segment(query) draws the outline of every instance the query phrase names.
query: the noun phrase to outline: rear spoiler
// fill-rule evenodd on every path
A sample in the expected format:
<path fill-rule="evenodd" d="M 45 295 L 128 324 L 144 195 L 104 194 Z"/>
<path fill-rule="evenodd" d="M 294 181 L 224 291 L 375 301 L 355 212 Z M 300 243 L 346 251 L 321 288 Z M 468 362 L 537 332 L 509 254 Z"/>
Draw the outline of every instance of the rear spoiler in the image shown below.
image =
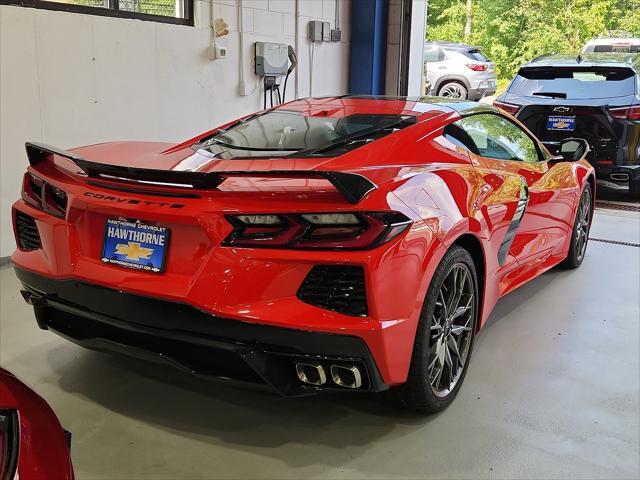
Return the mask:
<path fill-rule="evenodd" d="M 359 174 L 346 172 L 305 170 L 235 171 L 205 172 L 174 171 L 110 165 L 89 161 L 70 152 L 44 144 L 31 142 L 26 142 L 25 146 L 30 165 L 35 166 L 44 161 L 53 161 L 53 154 L 69 159 L 91 178 L 97 178 L 165 184 L 189 186 L 196 189 L 217 189 L 228 177 L 277 178 L 322 179 L 329 181 L 340 194 L 350 203 L 357 204 L 371 192 L 377 188 L 375 184 L 365 177 Z"/>

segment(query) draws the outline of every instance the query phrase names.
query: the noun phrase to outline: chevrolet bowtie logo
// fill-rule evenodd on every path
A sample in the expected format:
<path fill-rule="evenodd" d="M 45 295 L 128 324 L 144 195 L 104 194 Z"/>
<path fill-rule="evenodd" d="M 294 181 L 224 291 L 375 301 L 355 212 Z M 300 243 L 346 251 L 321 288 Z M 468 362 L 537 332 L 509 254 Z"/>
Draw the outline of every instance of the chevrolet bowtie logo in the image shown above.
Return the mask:
<path fill-rule="evenodd" d="M 119 244 L 116 246 L 115 253 L 121 255 L 125 255 L 127 260 L 137 261 L 141 259 L 149 259 L 152 254 L 154 250 L 149 248 L 141 247 L 140 243 L 132 242 L 128 242 L 127 246 L 126 244 Z"/>

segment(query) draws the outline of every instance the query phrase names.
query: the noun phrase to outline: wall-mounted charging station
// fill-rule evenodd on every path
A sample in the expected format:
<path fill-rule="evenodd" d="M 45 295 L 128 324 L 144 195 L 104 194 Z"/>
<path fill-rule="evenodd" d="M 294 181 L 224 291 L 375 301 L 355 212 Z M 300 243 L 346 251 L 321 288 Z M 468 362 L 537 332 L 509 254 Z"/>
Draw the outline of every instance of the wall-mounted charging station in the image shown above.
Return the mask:
<path fill-rule="evenodd" d="M 267 42 L 255 42 L 254 47 L 254 57 L 255 71 L 256 75 L 263 77 L 264 93 L 264 108 L 266 108 L 267 100 L 267 91 L 270 94 L 271 106 L 274 107 L 273 96 L 275 91 L 278 104 L 283 102 L 286 97 L 286 88 L 289 75 L 297 67 L 297 56 L 295 51 L 292 46 L 284 44 Z M 283 91 L 281 96 L 279 79 L 284 76 L 285 77 Z"/>

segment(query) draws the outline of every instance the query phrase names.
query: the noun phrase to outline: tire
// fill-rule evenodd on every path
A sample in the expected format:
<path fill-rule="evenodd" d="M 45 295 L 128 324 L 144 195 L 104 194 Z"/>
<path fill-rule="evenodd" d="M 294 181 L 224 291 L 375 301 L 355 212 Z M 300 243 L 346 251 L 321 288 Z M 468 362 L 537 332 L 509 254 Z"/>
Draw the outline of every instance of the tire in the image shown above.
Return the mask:
<path fill-rule="evenodd" d="M 453 401 L 459 390 L 466 374 L 472 353 L 479 310 L 477 274 L 472 258 L 466 250 L 458 246 L 453 246 L 445 255 L 436 270 L 429 286 L 418 324 L 407 382 L 400 386 L 392 388 L 388 393 L 389 398 L 395 403 L 406 409 L 421 413 L 433 413 L 443 410 Z M 464 294 L 460 296 L 455 310 L 458 314 L 464 303 L 469 309 L 469 313 L 460 314 L 453 323 L 446 320 L 446 309 L 441 306 L 449 300 L 444 289 L 451 285 L 452 276 L 463 286 L 462 291 L 467 291 L 471 294 L 469 298 Z M 445 366 L 447 359 L 454 360 L 455 354 L 453 348 L 448 347 L 452 338 L 461 340 L 456 346 L 462 366 L 456 362 L 456 370 Z M 452 381 L 446 389 L 438 388 L 448 384 L 444 374 L 449 374 L 448 381 Z M 438 348 L 447 349 L 444 353 L 437 355 Z M 442 342 L 442 338 L 448 334 L 449 341 Z M 455 296 L 456 291 L 449 288 L 448 290 Z M 440 377 L 436 374 L 440 364 Z M 463 270 L 466 274 L 464 281 L 462 274 Z M 456 329 L 459 334 L 453 334 Z M 444 297 L 445 302 L 439 301 Z"/>
<path fill-rule="evenodd" d="M 451 82 L 446 82 L 442 85 L 440 87 L 438 91 L 438 96 L 450 98 L 463 99 L 468 99 L 468 91 L 466 87 L 460 83 L 455 81 L 449 81 Z"/>
<path fill-rule="evenodd" d="M 560 264 L 562 268 L 573 269 L 579 267 L 584 259 L 588 242 L 589 230 L 590 230 L 593 200 L 591 187 L 589 183 L 587 182 L 582 192 L 576 214 L 572 231 L 571 241 L 569 251 L 566 259 Z"/>
<path fill-rule="evenodd" d="M 635 180 L 637 181 L 631 181 L 629 184 L 629 190 L 630 196 L 634 199 L 640 199 L 640 180 Z"/>

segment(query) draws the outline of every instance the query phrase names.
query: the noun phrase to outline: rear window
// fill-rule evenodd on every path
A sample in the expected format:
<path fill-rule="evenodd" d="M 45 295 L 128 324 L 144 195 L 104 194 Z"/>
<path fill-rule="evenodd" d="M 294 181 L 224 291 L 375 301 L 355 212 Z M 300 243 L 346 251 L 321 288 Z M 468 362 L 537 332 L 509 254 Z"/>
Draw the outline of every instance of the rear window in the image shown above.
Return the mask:
<path fill-rule="evenodd" d="M 360 114 L 337 118 L 321 116 L 305 116 L 299 112 L 275 110 L 249 119 L 215 135 L 201 144 L 193 146 L 197 149 L 205 149 L 222 158 L 268 156 L 283 156 L 308 149 L 319 149 L 347 139 L 389 128 L 395 125 L 400 126 L 409 116 L 379 114 Z"/>
<path fill-rule="evenodd" d="M 477 49 L 472 49 L 474 50 L 464 51 L 464 55 L 471 59 L 482 62 L 488 62 L 490 61 L 481 51 Z"/>
<path fill-rule="evenodd" d="M 640 53 L 640 45 L 628 45 L 630 44 L 622 45 L 609 44 L 607 45 L 597 45 L 587 46 L 584 51 L 587 53 L 591 52 L 596 53 Z"/>
<path fill-rule="evenodd" d="M 521 69 L 510 86 L 509 93 L 522 96 L 575 99 L 606 98 L 634 95 L 636 88 L 636 79 L 633 70 L 626 68 L 561 67 L 550 68 L 546 67 L 532 67 Z"/>

